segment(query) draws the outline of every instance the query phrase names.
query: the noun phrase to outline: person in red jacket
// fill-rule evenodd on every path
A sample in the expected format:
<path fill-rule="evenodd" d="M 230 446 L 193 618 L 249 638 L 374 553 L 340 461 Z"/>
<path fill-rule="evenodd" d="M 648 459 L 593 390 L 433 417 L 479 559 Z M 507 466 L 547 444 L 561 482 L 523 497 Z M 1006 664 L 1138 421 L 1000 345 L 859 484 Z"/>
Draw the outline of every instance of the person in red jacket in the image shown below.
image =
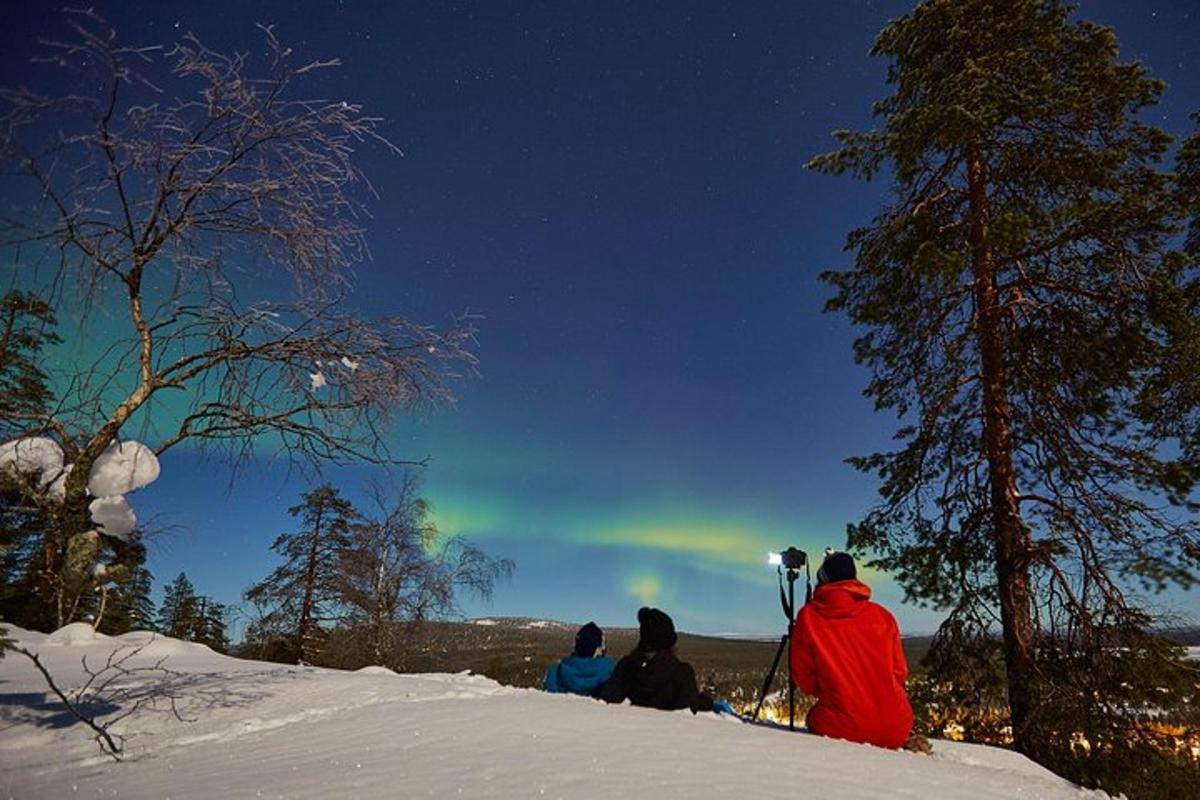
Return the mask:
<path fill-rule="evenodd" d="M 833 553 L 826 558 L 818 573 L 818 583 L 811 601 L 799 609 L 790 642 L 792 679 L 799 690 L 819 700 L 806 717 L 809 730 L 820 735 L 889 748 L 904 747 L 913 726 L 913 715 L 904 687 L 908 669 L 900 644 L 898 625 L 890 612 L 870 600 L 871 589 L 857 580 L 854 561 L 848 553 Z"/>

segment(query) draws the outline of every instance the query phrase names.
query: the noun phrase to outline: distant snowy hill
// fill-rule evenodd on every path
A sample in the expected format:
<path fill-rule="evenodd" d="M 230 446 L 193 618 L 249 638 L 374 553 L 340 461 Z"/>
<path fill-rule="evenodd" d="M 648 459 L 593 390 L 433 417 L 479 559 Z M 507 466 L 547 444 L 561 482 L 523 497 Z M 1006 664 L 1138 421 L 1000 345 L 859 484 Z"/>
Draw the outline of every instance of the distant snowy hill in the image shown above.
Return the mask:
<path fill-rule="evenodd" d="M 119 797 L 130 798 L 331 797 L 378 798 L 445 797 L 484 798 L 833 798 L 842 800 L 970 798 L 976 800 L 1105 798 L 1103 793 L 1082 791 L 1012 752 L 938 741 L 933 756 L 886 751 L 705 714 L 667 713 L 505 687 L 483 677 L 464 674 L 398 675 L 380 667 L 344 672 L 240 660 L 218 655 L 207 648 L 138 632 L 115 638 L 94 635 L 85 625 L 74 625 L 48 636 L 15 629 L 14 639 L 36 652 L 65 688 L 84 682 L 84 662 L 97 669 L 119 648 L 145 646 L 125 667 L 161 666 L 170 672 L 136 672 L 119 678 L 106 692 L 120 695 L 97 709 L 112 718 L 141 698 L 157 701 L 113 726 L 126 740 L 126 760 L 118 764 L 100 754 L 89 734 L 56 704 L 28 658 L 10 652 L 0 663 L 0 796 L 16 798 Z M 165 700 L 173 696 L 178 719 Z"/>

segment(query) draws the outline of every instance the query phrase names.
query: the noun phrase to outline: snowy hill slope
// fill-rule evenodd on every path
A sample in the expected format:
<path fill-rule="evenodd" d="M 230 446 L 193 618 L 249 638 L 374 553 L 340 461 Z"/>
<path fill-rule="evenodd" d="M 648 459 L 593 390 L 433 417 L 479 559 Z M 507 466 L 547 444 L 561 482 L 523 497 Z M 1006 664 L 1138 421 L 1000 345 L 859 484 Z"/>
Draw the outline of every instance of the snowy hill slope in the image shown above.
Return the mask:
<path fill-rule="evenodd" d="M 938 741 L 934 757 L 882 750 L 740 722 L 710 714 L 667 713 L 501 686 L 486 678 L 462 674 L 398 675 L 382 668 L 343 672 L 239 660 L 218 655 L 204 647 L 142 633 L 96 638 L 80 624 L 48 636 L 15 630 L 16 641 L 37 653 L 65 687 L 84 680 L 82 657 L 94 668 L 121 646 L 147 645 L 127 666 L 149 667 L 161 659 L 171 674 L 137 672 L 114 683 L 132 698 L 158 685 L 174 696 L 181 722 L 162 701 L 121 721 L 113 730 L 126 736 L 126 761 L 117 764 L 102 755 L 86 731 L 53 703 L 29 659 L 10 653 L 0 664 L 0 796 L 18 798 L 98 797 L 173 798 L 276 797 L 299 798 L 519 797 L 584 798 L 826 797 L 840 800 L 966 798 L 971 800 L 1106 797 L 1103 793 L 1082 791 L 1012 752 Z M 104 709 L 119 715 L 121 702 Z"/>

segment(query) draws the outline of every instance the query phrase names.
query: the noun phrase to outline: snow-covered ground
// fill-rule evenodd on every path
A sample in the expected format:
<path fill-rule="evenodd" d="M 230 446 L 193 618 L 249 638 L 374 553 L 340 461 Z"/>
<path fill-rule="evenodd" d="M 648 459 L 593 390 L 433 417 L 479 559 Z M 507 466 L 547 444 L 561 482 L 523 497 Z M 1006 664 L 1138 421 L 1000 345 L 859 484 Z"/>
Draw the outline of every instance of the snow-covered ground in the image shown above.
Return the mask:
<path fill-rule="evenodd" d="M 10 652 L 0 663 L 0 798 L 133 797 L 137 798 L 412 798 L 757 798 L 918 799 L 1105 798 L 1103 793 L 1082 791 L 1010 751 L 938 741 L 933 756 L 887 751 L 739 721 L 711 714 L 667 713 L 501 686 L 486 678 L 462 674 L 398 675 L 378 666 L 348 673 L 239 660 L 218 655 L 205 647 L 141 633 L 96 638 L 86 626 L 76 624 L 50 635 L 11 630 L 17 642 L 37 652 L 63 686 L 79 686 L 85 677 L 81 659 L 96 668 L 117 648 L 146 645 L 126 666 L 149 667 L 161 660 L 170 673 L 136 673 L 113 684 L 130 693 L 126 703 L 160 683 L 175 699 L 181 722 L 163 702 L 125 718 L 113 730 L 127 737 L 125 761 L 117 763 L 102 755 L 88 733 L 56 704 L 28 658 Z"/>

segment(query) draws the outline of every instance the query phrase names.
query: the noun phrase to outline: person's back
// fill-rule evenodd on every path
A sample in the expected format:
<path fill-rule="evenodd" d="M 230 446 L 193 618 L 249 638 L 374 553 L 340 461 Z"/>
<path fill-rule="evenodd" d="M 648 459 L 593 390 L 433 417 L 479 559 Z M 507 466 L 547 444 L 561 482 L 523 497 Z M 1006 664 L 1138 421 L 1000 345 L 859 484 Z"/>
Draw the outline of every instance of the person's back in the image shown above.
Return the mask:
<path fill-rule="evenodd" d="M 637 648 L 618 662 L 612 676 L 600 691 L 600 698 L 611 703 L 619 703 L 627 699 L 634 705 L 665 710 L 713 710 L 713 699 L 698 690 L 694 671 L 691 666 L 679 660 L 672 651 L 677 638 L 671 618 L 659 609 L 641 608 L 638 613 L 640 636 Z"/>
<path fill-rule="evenodd" d="M 621 702 L 627 698 L 633 705 L 664 710 L 711 710 L 712 700 L 698 691 L 693 668 L 681 661 L 669 650 L 645 652 L 636 650 L 619 661 L 609 682 L 602 688 L 600 698 L 610 702 Z"/>
<path fill-rule="evenodd" d="M 910 735 L 914 717 L 903 684 L 908 672 L 895 619 L 884 607 L 870 601 L 871 589 L 854 578 L 853 560 L 842 552 L 829 557 L 821 570 L 835 572 L 819 583 L 811 601 L 798 613 L 791 643 L 792 679 L 800 690 L 819 699 L 806 718 L 809 730 L 822 735 L 891 748 L 902 747 Z"/>
<path fill-rule="evenodd" d="M 544 690 L 553 693 L 571 693 L 596 697 L 600 689 L 611 676 L 615 665 L 613 660 L 604 654 L 603 631 L 590 621 L 577 632 L 574 652 L 549 668 L 544 679 Z"/>

